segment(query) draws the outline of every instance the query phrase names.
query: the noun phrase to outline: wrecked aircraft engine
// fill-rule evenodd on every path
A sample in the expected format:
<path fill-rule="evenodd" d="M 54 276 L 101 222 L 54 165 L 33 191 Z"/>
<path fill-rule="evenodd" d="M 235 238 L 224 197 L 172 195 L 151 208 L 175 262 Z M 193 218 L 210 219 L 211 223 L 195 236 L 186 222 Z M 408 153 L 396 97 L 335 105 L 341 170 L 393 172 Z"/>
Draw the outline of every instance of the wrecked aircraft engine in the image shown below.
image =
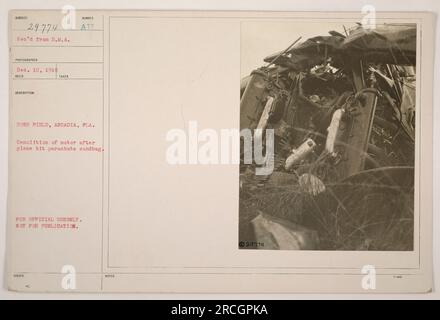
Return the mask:
<path fill-rule="evenodd" d="M 241 81 L 240 129 L 273 129 L 275 134 L 274 170 L 270 175 L 255 175 L 256 164 L 246 164 L 242 161 L 240 167 L 240 206 L 239 247 L 244 249 L 351 250 L 413 250 L 414 218 L 414 179 L 415 151 L 416 25 L 385 25 L 367 31 L 360 25 L 344 34 L 330 31 L 328 36 L 318 36 L 302 42 L 296 41 L 287 49 L 263 59 L 268 64 L 260 67 Z"/>

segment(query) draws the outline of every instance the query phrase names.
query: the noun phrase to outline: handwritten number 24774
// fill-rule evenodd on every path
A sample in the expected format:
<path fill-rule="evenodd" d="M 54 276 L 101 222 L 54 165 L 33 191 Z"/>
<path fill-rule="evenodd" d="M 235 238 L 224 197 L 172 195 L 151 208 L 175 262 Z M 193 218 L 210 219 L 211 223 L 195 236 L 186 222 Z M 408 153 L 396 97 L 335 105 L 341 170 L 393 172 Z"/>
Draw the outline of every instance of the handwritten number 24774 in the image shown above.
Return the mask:
<path fill-rule="evenodd" d="M 44 33 L 48 33 L 52 31 L 56 31 L 58 26 L 56 25 L 58 24 L 34 23 L 29 23 L 28 28 L 25 30 L 30 31 L 39 32 L 43 34 Z"/>

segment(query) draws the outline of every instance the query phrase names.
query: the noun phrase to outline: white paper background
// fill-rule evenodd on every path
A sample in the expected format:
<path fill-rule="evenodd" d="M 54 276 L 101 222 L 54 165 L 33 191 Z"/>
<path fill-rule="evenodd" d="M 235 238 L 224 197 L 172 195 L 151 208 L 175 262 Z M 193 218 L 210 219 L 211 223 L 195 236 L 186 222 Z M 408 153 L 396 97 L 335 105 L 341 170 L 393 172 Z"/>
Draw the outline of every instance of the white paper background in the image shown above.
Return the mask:
<path fill-rule="evenodd" d="M 0 246 L 0 256 L 3 261 L 0 264 L 1 281 L 0 298 L 5 299 L 43 299 L 64 298 L 68 299 L 95 298 L 149 299 L 153 298 L 160 299 L 199 299 L 203 298 L 218 299 L 280 299 L 337 298 L 341 299 L 348 298 L 383 298 L 388 299 L 425 298 L 440 299 L 440 292 L 435 292 L 440 284 L 439 280 L 440 270 L 440 218 L 438 213 L 439 201 L 435 196 L 434 209 L 434 229 L 433 233 L 434 243 L 434 292 L 429 294 L 411 295 L 376 295 L 372 294 L 352 295 L 293 294 L 279 295 L 204 295 L 196 294 L 190 295 L 150 294 L 107 294 L 103 295 L 95 294 L 56 295 L 52 294 L 31 294 L 8 292 L 4 284 L 4 266 L 6 231 L 7 164 L 8 106 L 8 46 L 7 31 L 8 22 L 7 15 L 9 9 L 56 9 L 68 4 L 80 9 L 125 9 L 188 10 L 236 10 L 305 11 L 360 11 L 363 5 L 368 3 L 375 6 L 377 11 L 430 11 L 440 14 L 440 2 L 436 0 L 423 0 L 415 1 L 411 0 L 389 1 L 361 1 L 347 0 L 333 1 L 317 0 L 313 1 L 303 0 L 290 1 L 286 0 L 258 1 L 260 0 L 184 1 L 180 0 L 168 1 L 127 0 L 123 2 L 112 0 L 105 1 L 91 0 L 73 1 L 39 0 L 16 0 L 7 2 L 3 0 L 0 6 L 0 19 L 1 23 L 0 40 L 0 96 L 1 101 L 0 106 Z M 434 164 L 439 160 L 439 127 L 440 121 L 438 109 L 440 94 L 438 90 L 434 90 Z M 434 70 L 439 70 L 439 34 L 436 32 L 436 56 Z M 434 166 L 434 195 L 438 194 L 439 168 Z M 438 87 L 439 75 L 437 71 L 434 75 L 434 88 Z M 437 30 L 439 24 L 437 20 Z"/>

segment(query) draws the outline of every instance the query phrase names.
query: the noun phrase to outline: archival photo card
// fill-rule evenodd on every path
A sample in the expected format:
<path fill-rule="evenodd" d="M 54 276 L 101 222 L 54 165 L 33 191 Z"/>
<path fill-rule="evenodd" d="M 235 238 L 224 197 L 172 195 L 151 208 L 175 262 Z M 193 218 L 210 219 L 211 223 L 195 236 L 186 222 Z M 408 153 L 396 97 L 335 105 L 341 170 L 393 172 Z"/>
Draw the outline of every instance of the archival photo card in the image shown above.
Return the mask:
<path fill-rule="evenodd" d="M 291 12 L 99 10 L 76 10 L 70 5 L 62 10 L 12 10 L 9 14 L 9 138 L 7 280 L 9 290 L 24 292 L 148 292 L 187 293 L 383 293 L 428 292 L 432 289 L 432 119 L 434 18 L 432 14 L 420 12 Z"/>

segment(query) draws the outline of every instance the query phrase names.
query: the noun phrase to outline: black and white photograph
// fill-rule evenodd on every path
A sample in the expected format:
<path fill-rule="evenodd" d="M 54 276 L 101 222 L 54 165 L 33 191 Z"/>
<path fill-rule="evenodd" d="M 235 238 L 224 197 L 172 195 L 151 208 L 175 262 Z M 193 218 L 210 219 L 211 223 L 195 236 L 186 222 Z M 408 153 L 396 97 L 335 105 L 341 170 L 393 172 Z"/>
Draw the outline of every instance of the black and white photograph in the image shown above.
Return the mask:
<path fill-rule="evenodd" d="M 241 134 L 240 191 L 239 198 L 239 249 L 288 250 L 414 251 L 415 221 L 415 175 L 418 113 L 416 99 L 417 77 L 416 69 L 417 51 L 417 25 L 377 21 L 373 24 L 311 21 L 250 21 L 241 23 L 240 130 L 252 135 Z M 258 142 L 263 159 L 257 159 Z"/>

